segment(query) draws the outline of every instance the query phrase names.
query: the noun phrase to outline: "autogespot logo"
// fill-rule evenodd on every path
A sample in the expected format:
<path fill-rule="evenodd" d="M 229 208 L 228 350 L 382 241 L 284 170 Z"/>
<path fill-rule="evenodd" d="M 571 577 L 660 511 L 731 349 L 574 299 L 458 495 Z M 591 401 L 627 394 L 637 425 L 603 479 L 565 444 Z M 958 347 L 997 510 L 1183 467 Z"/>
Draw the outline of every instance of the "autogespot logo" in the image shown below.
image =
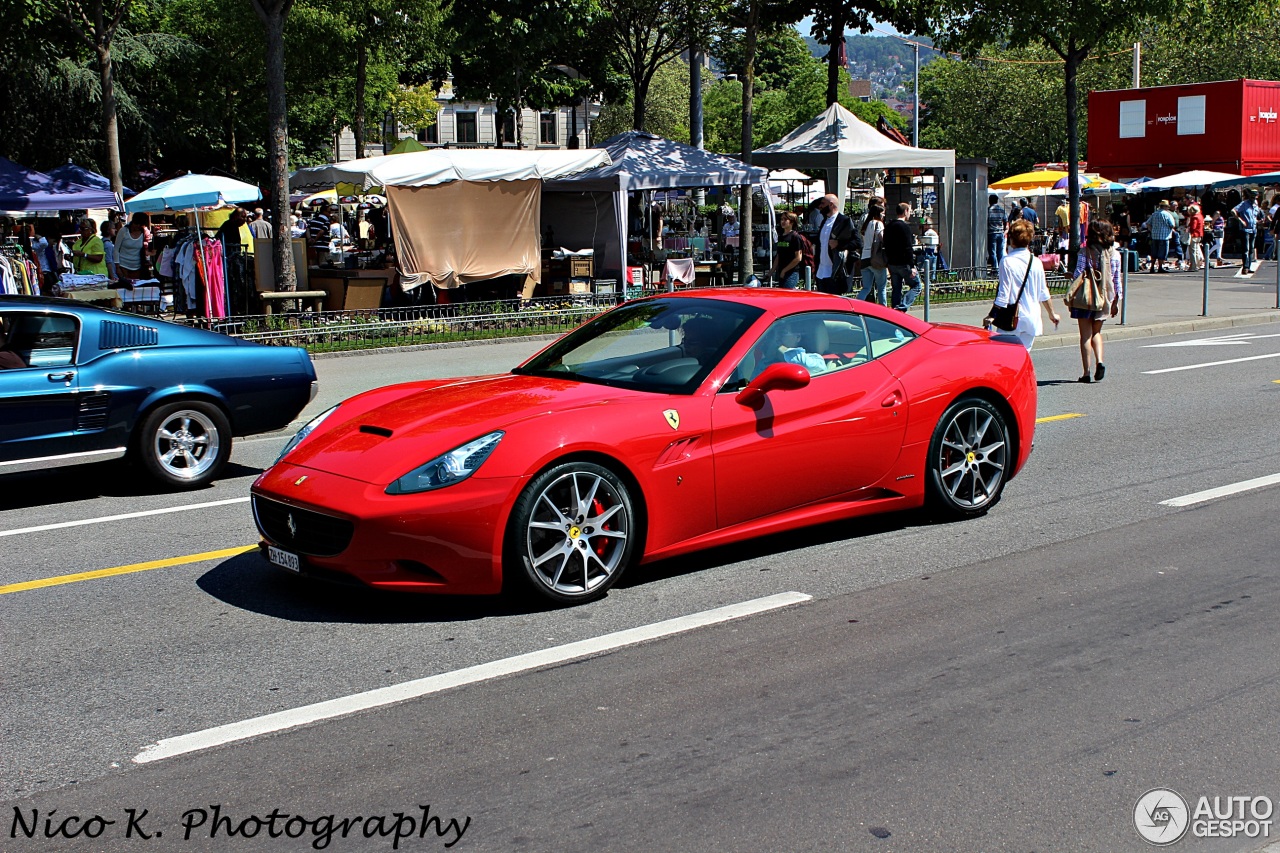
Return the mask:
<path fill-rule="evenodd" d="M 1180 840 L 1186 833 L 1189 825 L 1189 815 L 1186 801 L 1177 793 L 1169 789 L 1155 788 L 1142 795 L 1135 806 L 1133 818 L 1135 827 L 1144 840 L 1156 846 L 1165 846 L 1173 844 Z"/>

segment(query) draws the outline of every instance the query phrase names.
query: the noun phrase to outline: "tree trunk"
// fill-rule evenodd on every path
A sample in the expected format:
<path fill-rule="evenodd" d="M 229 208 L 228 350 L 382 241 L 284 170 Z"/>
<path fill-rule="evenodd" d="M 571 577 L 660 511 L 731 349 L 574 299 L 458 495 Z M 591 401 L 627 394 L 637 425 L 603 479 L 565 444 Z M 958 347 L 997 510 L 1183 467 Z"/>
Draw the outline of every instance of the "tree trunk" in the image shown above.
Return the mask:
<path fill-rule="evenodd" d="M 236 133 L 235 98 L 231 83 L 227 83 L 225 90 L 225 113 L 229 172 L 233 175 L 238 175 L 238 157 Z"/>
<path fill-rule="evenodd" d="M 1070 222 L 1069 229 L 1069 247 L 1068 270 L 1074 270 L 1079 247 L 1080 193 L 1078 165 L 1079 159 L 1079 146 L 1077 116 L 1078 108 L 1077 75 L 1080 57 L 1075 47 L 1074 39 L 1070 39 L 1065 58 L 1065 90 L 1068 143 L 1067 149 Z"/>
<path fill-rule="evenodd" d="M 703 124 L 702 73 L 702 61 L 703 53 L 699 47 L 690 47 L 690 145 L 699 149 L 703 148 L 704 143 Z"/>
<path fill-rule="evenodd" d="M 759 0 L 751 4 L 745 31 L 745 41 L 742 119 L 742 161 L 749 166 L 752 160 L 753 140 L 753 106 L 755 70 L 754 65 L 756 55 L 759 17 Z M 751 185 L 741 189 L 739 220 L 740 254 L 740 283 L 745 284 L 753 274 L 753 198 Z"/>
<path fill-rule="evenodd" d="M 100 74 L 102 99 L 103 125 L 109 174 L 113 192 L 120 194 L 123 188 L 121 158 L 119 144 L 117 109 L 114 87 L 114 70 L 110 39 L 100 37 L 95 47 Z"/>
<path fill-rule="evenodd" d="M 633 87 L 633 130 L 645 131 L 645 115 L 647 96 L 647 86 L 642 75 L 636 77 Z"/>
<path fill-rule="evenodd" d="M 362 40 L 358 47 L 355 78 L 355 107 L 353 125 L 353 130 L 355 141 L 355 157 L 362 160 L 365 156 L 365 142 L 366 110 L 365 97 L 367 82 L 368 48 Z"/>
<path fill-rule="evenodd" d="M 294 266 L 289 223 L 288 152 L 287 108 L 285 86 L 284 24 L 293 0 L 252 0 L 255 10 L 264 24 L 267 45 L 266 56 L 266 79 L 268 102 L 268 154 L 269 190 L 271 194 L 271 208 L 274 218 L 273 257 L 276 291 L 297 291 L 296 272 Z"/>
<path fill-rule="evenodd" d="M 839 100 L 839 78 L 841 47 L 845 39 L 843 20 L 832 19 L 828 56 L 826 104 L 828 108 Z"/>

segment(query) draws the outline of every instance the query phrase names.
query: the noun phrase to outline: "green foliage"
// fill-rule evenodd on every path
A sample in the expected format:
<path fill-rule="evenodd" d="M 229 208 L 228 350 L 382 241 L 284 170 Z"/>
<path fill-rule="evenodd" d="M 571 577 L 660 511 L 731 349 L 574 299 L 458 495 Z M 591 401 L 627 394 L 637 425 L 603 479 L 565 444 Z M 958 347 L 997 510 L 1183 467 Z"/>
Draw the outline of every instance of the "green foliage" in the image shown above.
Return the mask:
<path fill-rule="evenodd" d="M 387 96 L 389 107 L 395 115 L 400 126 L 417 130 L 425 129 L 435 123 L 441 105 L 435 99 L 433 89 L 429 84 L 415 87 L 396 88 L 389 92 Z"/>
<path fill-rule="evenodd" d="M 812 57 L 799 33 L 793 27 L 781 27 L 777 31 L 764 34 L 759 38 L 755 67 L 757 86 L 777 89 L 784 88 L 797 70 L 811 63 Z M 741 31 L 733 30 L 725 33 L 712 44 L 711 54 L 719 62 L 724 74 L 745 75 L 745 54 Z"/>
<path fill-rule="evenodd" d="M 682 60 L 676 59 L 666 63 L 655 72 L 645 104 L 645 130 L 668 139 L 685 143 L 689 143 L 689 65 Z M 619 98 L 604 105 L 592 128 L 593 140 L 600 141 L 622 132 L 632 129 L 633 110 L 632 95 L 628 92 Z"/>
<path fill-rule="evenodd" d="M 992 48 L 981 50 L 982 56 L 1009 61 L 963 61 L 944 57 L 924 67 L 921 76 L 921 145 L 928 148 L 954 148 L 960 157 L 988 157 L 998 162 L 991 175 L 995 179 L 1029 170 L 1035 163 L 1067 161 L 1067 127 L 1062 64 L 1046 47 L 1002 51 Z M 1082 63 L 1079 82 L 1082 90 L 1109 88 L 1125 85 L 1130 70 L 1128 57 L 1111 57 Z M 1081 136 L 1087 136 L 1087 121 L 1080 122 Z"/>

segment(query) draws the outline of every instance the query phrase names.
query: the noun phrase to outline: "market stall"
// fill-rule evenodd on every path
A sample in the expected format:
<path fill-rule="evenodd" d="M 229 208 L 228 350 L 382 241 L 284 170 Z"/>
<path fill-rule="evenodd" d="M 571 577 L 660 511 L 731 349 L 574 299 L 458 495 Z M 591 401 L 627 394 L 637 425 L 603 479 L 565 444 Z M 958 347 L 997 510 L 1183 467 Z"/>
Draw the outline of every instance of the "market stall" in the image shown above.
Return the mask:
<path fill-rule="evenodd" d="M 447 150 L 437 149 L 367 158 L 298 170 L 290 178 L 291 191 L 350 186 L 353 193 L 366 193 L 384 187 L 402 290 L 412 290 L 428 282 L 443 290 L 509 275 L 525 276 L 527 297 L 541 276 L 540 229 L 540 192 L 543 182 L 610 163 L 606 151 Z"/>

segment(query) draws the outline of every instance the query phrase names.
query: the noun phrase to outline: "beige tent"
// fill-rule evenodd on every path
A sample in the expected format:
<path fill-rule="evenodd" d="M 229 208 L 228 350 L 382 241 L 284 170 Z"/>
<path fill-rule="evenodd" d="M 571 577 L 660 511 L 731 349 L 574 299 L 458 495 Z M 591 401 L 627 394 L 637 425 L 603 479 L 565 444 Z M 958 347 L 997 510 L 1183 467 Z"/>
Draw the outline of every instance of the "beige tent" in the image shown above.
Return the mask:
<path fill-rule="evenodd" d="M 436 149 L 355 160 L 299 170 L 291 175 L 290 189 L 333 186 L 348 182 L 360 191 L 384 186 L 398 255 L 402 287 L 409 291 L 429 281 L 443 290 L 507 275 L 525 275 L 527 296 L 541 276 L 540 198 L 542 182 L 610 164 L 608 153 L 599 149 L 539 151 L 490 149 L 472 150 Z"/>

